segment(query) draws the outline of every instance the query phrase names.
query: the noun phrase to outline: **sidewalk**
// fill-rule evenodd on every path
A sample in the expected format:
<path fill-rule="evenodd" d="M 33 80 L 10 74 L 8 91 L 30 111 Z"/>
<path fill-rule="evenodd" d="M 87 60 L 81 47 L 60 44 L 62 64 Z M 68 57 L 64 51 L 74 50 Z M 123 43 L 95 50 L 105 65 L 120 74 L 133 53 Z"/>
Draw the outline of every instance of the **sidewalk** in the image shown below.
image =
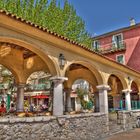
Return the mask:
<path fill-rule="evenodd" d="M 114 135 L 104 139 L 102 140 L 140 140 L 140 127 L 138 130 L 138 128 L 134 130 L 132 130 L 127 132 Z"/>

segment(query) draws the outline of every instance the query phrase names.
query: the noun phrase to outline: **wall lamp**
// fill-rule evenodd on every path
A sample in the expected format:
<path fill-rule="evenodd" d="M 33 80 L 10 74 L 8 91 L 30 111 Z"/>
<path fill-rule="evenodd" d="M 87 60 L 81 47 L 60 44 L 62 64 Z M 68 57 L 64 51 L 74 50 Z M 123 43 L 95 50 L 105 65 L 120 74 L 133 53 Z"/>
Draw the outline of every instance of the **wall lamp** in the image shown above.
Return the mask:
<path fill-rule="evenodd" d="M 64 54 L 60 53 L 59 56 L 59 63 L 60 69 L 63 69 L 66 63 L 66 58 L 65 60 Z"/>

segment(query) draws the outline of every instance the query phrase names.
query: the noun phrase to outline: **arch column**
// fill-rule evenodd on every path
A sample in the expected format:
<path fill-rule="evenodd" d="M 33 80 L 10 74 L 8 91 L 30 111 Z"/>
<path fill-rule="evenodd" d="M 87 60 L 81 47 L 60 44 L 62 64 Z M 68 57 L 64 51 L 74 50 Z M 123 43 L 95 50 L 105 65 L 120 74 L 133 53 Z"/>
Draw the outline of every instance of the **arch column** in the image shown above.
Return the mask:
<path fill-rule="evenodd" d="M 95 101 L 95 112 L 99 112 L 99 93 L 97 92 L 94 93 Z"/>
<path fill-rule="evenodd" d="M 62 107 L 64 107 L 63 102 L 63 83 L 66 79 L 67 80 L 69 79 L 65 77 L 53 77 L 49 79 L 52 80 L 53 84 L 53 115 L 58 116 L 63 115 L 64 108 Z"/>
<path fill-rule="evenodd" d="M 122 90 L 123 93 L 125 93 L 125 106 L 126 110 L 131 110 L 131 102 L 130 93 L 133 91 L 129 89 Z"/>
<path fill-rule="evenodd" d="M 108 111 L 108 95 L 107 91 L 111 89 L 110 88 L 108 85 L 98 85 L 97 88 L 99 91 L 99 109 L 100 113 L 106 113 L 107 115 Z"/>
<path fill-rule="evenodd" d="M 23 112 L 24 110 L 24 90 L 25 84 L 21 83 L 20 82 L 17 86 L 17 95 L 16 108 L 16 112 Z"/>
<path fill-rule="evenodd" d="M 72 89 L 71 88 L 67 88 L 66 91 L 66 110 L 67 112 L 71 112 L 72 108 L 71 107 L 71 96 L 70 96 Z"/>

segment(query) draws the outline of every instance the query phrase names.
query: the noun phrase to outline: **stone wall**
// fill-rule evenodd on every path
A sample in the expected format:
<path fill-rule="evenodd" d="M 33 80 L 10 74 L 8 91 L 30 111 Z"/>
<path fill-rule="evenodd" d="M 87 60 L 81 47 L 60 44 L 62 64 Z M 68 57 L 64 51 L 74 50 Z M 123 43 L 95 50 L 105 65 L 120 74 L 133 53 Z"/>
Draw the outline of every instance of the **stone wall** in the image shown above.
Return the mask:
<path fill-rule="evenodd" d="M 16 118 L 1 118 L 0 121 L 0 140 L 50 140 L 66 140 L 64 139 L 71 140 L 94 140 L 98 138 L 99 139 L 104 136 L 107 135 L 108 131 L 108 122 L 107 115 L 99 113 L 90 113 L 92 114 L 87 114 L 67 115 L 58 117 L 50 116 L 51 117 L 46 116 L 36 117 Z"/>
<path fill-rule="evenodd" d="M 137 123 L 137 116 L 140 116 L 140 110 L 135 110 L 131 111 L 119 111 L 118 114 L 118 124 L 121 124 L 123 129 L 125 130 L 123 131 L 125 131 L 135 128 Z"/>

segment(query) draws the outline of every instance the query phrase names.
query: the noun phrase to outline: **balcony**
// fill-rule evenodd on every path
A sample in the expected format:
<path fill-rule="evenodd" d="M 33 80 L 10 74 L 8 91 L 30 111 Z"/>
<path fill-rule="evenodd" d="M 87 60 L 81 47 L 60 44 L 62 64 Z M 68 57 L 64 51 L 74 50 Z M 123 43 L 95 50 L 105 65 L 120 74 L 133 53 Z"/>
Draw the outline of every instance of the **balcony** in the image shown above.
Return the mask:
<path fill-rule="evenodd" d="M 114 42 L 109 44 L 103 45 L 100 46 L 100 48 L 95 50 L 96 51 L 102 54 L 106 54 L 115 52 L 119 51 L 123 51 L 126 50 L 126 45 L 124 41 L 120 41 L 122 42 Z"/>

